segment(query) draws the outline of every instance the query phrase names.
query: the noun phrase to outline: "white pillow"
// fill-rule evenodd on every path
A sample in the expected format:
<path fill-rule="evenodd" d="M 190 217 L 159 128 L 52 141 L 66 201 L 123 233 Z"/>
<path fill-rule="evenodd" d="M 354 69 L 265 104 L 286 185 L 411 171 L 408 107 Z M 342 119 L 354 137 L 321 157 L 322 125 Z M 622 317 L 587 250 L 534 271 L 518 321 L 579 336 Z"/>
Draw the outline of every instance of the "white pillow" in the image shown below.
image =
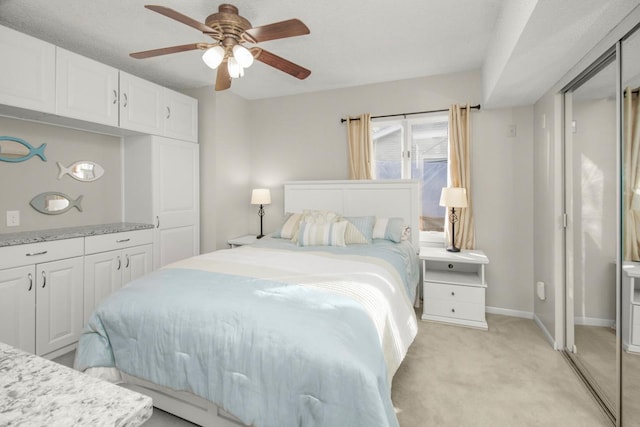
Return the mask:
<path fill-rule="evenodd" d="M 340 220 L 341 218 L 340 214 L 331 211 L 321 210 L 303 210 L 301 222 L 320 224 L 325 224 L 335 222 Z"/>

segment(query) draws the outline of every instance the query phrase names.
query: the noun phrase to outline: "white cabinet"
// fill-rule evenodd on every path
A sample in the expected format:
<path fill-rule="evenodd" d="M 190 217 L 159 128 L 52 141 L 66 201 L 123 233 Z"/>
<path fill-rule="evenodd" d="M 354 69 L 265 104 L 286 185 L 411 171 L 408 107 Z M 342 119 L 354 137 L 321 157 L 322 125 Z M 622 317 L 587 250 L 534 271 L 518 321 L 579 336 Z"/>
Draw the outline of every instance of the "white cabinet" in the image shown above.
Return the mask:
<path fill-rule="evenodd" d="M 119 76 L 118 70 L 93 60 L 68 51 L 61 48 L 56 48 L 56 114 L 68 117 L 106 125 L 119 126 L 119 108 L 118 104 Z"/>
<path fill-rule="evenodd" d="M 622 334 L 623 348 L 627 351 L 633 353 L 640 353 L 640 263 L 634 262 L 625 262 L 623 266 L 622 289 Z"/>
<path fill-rule="evenodd" d="M 77 341 L 83 325 L 82 310 L 82 292 L 84 238 L 70 239 L 5 247 L 0 248 L 0 341 L 13 345 L 24 350 L 54 357 L 53 352 Z"/>
<path fill-rule="evenodd" d="M 120 127 L 126 129 L 193 142 L 197 142 L 197 112 L 198 104 L 196 99 L 190 97 L 121 71 L 120 76 Z"/>
<path fill-rule="evenodd" d="M 143 230 L 93 236 L 85 238 L 84 277 L 84 322 L 87 322 L 92 312 L 102 300 L 131 281 L 152 271 L 152 240 L 153 230 Z"/>
<path fill-rule="evenodd" d="M 35 325 L 35 266 L 31 265 L 17 268 L 0 270 L 0 341 L 35 354 L 35 341 L 34 337 Z"/>
<path fill-rule="evenodd" d="M 154 223 L 154 269 L 175 261 L 199 254 L 199 144 L 154 136 L 126 138 L 124 142 L 124 181 L 128 183 L 124 190 L 124 201 L 125 221 Z"/>
<path fill-rule="evenodd" d="M 463 250 L 459 252 L 448 252 L 443 248 L 421 247 L 419 257 L 423 263 L 423 299 L 424 303 L 422 319 L 473 327 L 486 330 L 488 328 L 485 317 L 485 291 L 487 286 L 485 278 L 485 266 L 489 261 L 485 254 L 478 250 Z"/>
<path fill-rule="evenodd" d="M 51 44 L 29 36 L 5 27 L 0 26 L 0 58 L 2 58 L 2 66 L 0 66 L 0 103 L 26 109 L 49 113 L 55 113 L 55 46 Z"/>

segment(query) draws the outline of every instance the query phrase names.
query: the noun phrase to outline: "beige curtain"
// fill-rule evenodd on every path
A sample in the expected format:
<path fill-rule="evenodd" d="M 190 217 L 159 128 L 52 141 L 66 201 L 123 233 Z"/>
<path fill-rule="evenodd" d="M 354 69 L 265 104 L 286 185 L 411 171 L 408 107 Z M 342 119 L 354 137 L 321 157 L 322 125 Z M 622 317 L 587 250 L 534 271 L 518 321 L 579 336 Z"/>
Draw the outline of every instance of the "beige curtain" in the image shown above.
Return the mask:
<path fill-rule="evenodd" d="M 458 221 L 455 226 L 455 235 L 453 238 L 455 242 L 455 246 L 461 249 L 475 249 L 475 235 L 471 193 L 472 194 L 470 167 L 470 109 L 468 103 L 466 106 L 452 105 L 449 111 L 449 134 L 450 154 L 449 159 L 450 179 L 452 187 L 461 187 L 466 189 L 468 208 L 458 208 Z M 445 228 L 447 235 L 450 233 L 450 227 Z"/>
<path fill-rule="evenodd" d="M 640 172 L 639 168 L 640 158 L 640 113 L 638 89 L 625 88 L 625 92 L 623 113 L 624 129 L 623 135 L 624 155 L 624 205 L 625 214 L 624 237 L 624 254 L 625 260 L 640 261 L 639 239 L 640 231 Z"/>
<path fill-rule="evenodd" d="M 373 149 L 371 133 L 371 115 L 367 113 L 355 118 L 347 117 L 347 126 L 349 149 L 349 179 L 357 180 L 358 179 L 372 179 L 374 175 L 372 158 L 373 154 Z"/>

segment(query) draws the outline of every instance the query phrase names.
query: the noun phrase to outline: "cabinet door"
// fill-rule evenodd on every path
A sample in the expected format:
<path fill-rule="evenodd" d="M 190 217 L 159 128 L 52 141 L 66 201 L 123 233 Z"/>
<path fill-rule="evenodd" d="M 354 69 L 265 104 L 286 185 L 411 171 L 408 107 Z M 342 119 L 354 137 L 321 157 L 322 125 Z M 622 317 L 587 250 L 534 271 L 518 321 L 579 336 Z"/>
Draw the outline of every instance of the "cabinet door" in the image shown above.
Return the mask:
<path fill-rule="evenodd" d="M 152 270 L 152 245 L 143 245 L 122 250 L 123 259 L 122 282 L 123 286 L 131 281 L 150 273 Z"/>
<path fill-rule="evenodd" d="M 121 71 L 120 74 L 120 127 L 126 129 L 133 130 L 156 135 L 160 135 L 163 132 L 164 114 L 163 92 L 164 88 L 153 83 Z"/>
<path fill-rule="evenodd" d="M 0 26 L 0 58 L 2 58 L 2 66 L 0 66 L 0 104 L 8 105 L 22 108 L 50 113 L 55 113 L 55 46 L 5 27 Z"/>
<path fill-rule="evenodd" d="M 154 269 L 175 261 L 199 254 L 199 148 L 198 144 L 162 138 L 157 138 L 153 153 L 154 209 L 158 221 L 154 238 Z"/>
<path fill-rule="evenodd" d="M 56 114 L 64 116 L 112 126 L 118 126 L 118 70 L 93 60 L 57 47 L 56 62 Z"/>
<path fill-rule="evenodd" d="M 36 354 L 43 355 L 68 345 L 72 344 L 78 340 L 83 326 L 83 257 L 77 257 L 68 259 L 36 265 Z"/>
<path fill-rule="evenodd" d="M 35 353 L 35 297 L 36 293 L 35 280 L 35 265 L 17 268 L 0 270 L 0 341 L 31 353 Z"/>
<path fill-rule="evenodd" d="M 122 286 L 122 273 L 125 266 L 121 251 L 117 250 L 84 256 L 84 292 L 83 317 L 85 324 L 94 310 L 102 300 Z"/>
<path fill-rule="evenodd" d="M 197 142 L 198 138 L 198 105 L 197 100 L 183 94 L 164 88 L 165 108 L 163 113 L 165 122 L 164 136 L 181 140 L 188 141 Z"/>

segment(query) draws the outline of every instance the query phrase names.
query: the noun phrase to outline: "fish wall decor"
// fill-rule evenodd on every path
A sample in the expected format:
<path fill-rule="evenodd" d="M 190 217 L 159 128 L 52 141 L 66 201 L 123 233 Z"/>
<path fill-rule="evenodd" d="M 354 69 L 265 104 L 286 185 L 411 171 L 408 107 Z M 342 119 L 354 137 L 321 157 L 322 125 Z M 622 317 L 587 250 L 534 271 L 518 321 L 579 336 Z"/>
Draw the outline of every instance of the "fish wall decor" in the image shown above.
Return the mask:
<path fill-rule="evenodd" d="M 47 143 L 43 143 L 40 147 L 36 148 L 24 140 L 20 138 L 8 136 L 0 136 L 0 161 L 11 162 L 22 162 L 27 160 L 34 156 L 40 157 L 43 161 L 47 161 L 44 152 Z"/>
<path fill-rule="evenodd" d="M 68 168 L 59 162 L 57 162 L 60 172 L 59 170 L 58 180 L 62 179 L 65 174 L 67 174 L 77 180 L 85 182 L 90 182 L 99 179 L 104 173 L 104 169 L 97 163 L 90 161 L 77 161 L 68 167 Z"/>
<path fill-rule="evenodd" d="M 70 197 L 63 193 L 55 192 L 47 192 L 36 195 L 30 202 L 31 206 L 40 213 L 51 215 L 55 215 L 65 213 L 75 206 L 81 213 L 83 210 L 81 204 L 83 196 L 79 196 L 76 200 L 72 200 Z"/>

